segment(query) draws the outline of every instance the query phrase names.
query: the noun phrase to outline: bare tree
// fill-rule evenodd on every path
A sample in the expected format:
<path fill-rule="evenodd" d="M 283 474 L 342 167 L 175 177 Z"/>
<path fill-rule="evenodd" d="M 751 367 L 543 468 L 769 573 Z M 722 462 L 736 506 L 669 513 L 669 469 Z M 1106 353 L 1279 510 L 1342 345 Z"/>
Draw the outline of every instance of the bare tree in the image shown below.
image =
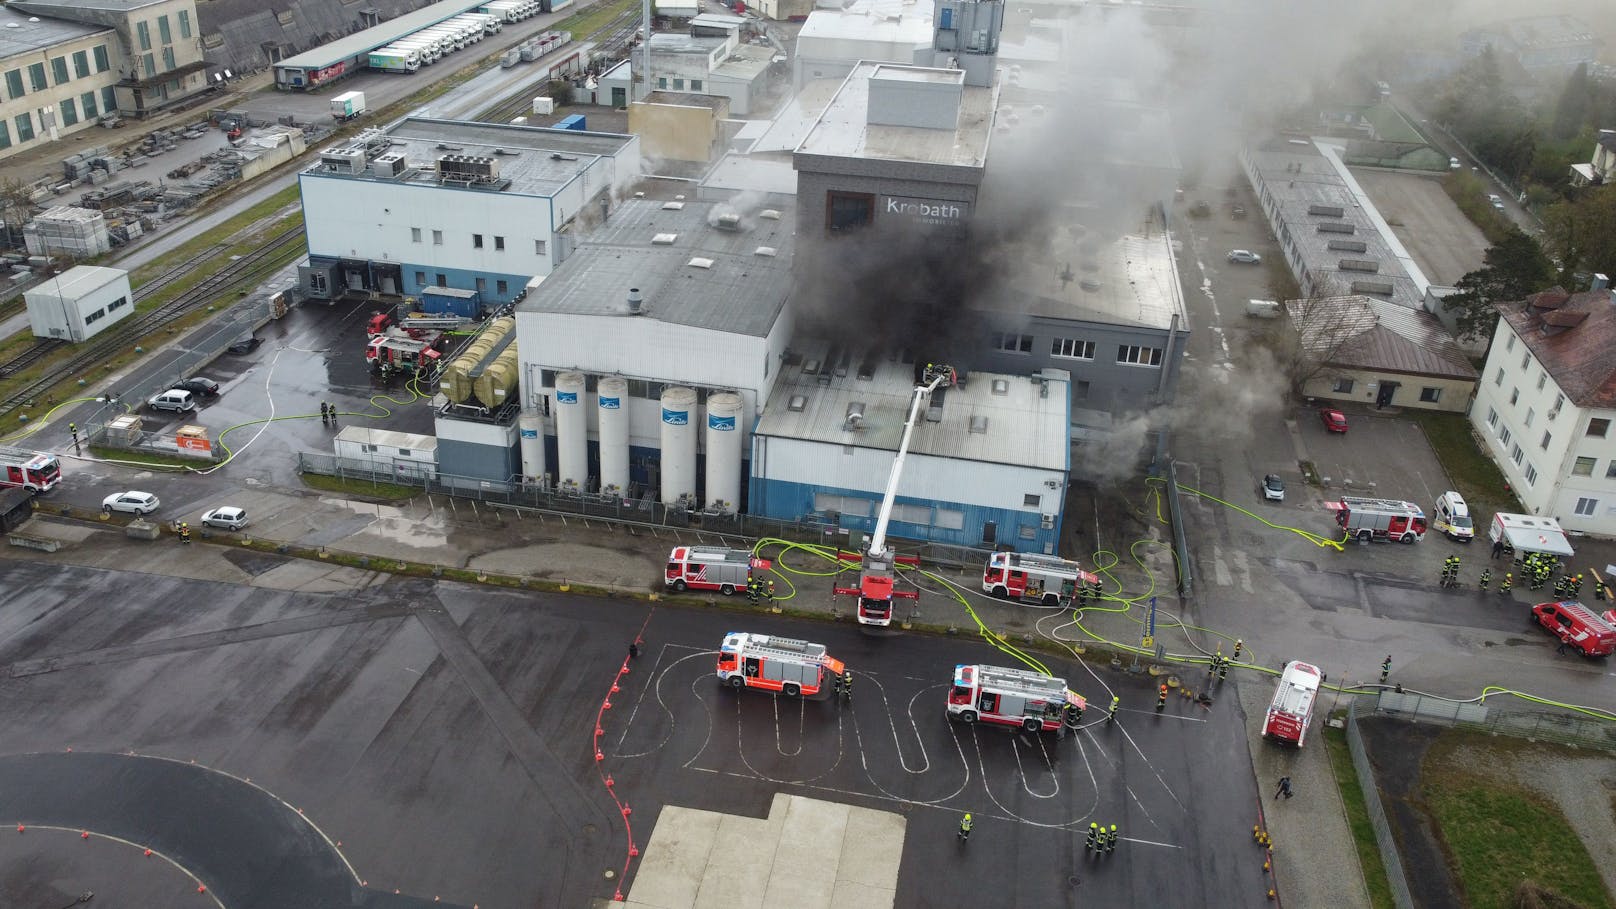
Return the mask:
<path fill-rule="evenodd" d="M 1293 387 L 1297 393 L 1303 393 L 1308 382 L 1321 376 L 1345 375 L 1336 358 L 1376 324 L 1375 312 L 1361 297 L 1315 294 L 1284 302 L 1290 329 L 1285 336 L 1288 349 L 1282 362 L 1286 367 Z"/>

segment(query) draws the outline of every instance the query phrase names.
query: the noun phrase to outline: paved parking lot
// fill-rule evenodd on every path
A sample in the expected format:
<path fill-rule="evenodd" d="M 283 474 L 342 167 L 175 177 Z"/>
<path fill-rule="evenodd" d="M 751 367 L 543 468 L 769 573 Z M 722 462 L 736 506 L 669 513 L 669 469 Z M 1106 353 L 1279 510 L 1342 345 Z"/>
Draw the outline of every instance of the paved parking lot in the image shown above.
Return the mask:
<path fill-rule="evenodd" d="M 1352 173 L 1430 281 L 1437 284 L 1453 285 L 1466 273 L 1481 267 L 1484 254 L 1489 245 L 1482 233 L 1458 208 L 1444 190 L 1438 177 L 1379 169 L 1353 168 Z"/>

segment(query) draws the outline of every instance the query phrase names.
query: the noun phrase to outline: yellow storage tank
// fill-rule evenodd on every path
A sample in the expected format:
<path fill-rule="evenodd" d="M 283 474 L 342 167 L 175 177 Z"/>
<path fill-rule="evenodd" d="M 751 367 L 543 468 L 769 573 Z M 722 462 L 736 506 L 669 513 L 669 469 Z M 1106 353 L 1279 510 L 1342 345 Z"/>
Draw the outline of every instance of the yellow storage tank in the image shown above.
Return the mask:
<path fill-rule="evenodd" d="M 463 353 L 446 366 L 440 376 L 440 390 L 452 403 L 459 404 L 467 402 L 474 393 L 473 382 L 471 375 L 507 335 L 514 331 L 515 323 L 513 317 L 501 317 L 491 321 L 488 327 L 469 343 Z"/>

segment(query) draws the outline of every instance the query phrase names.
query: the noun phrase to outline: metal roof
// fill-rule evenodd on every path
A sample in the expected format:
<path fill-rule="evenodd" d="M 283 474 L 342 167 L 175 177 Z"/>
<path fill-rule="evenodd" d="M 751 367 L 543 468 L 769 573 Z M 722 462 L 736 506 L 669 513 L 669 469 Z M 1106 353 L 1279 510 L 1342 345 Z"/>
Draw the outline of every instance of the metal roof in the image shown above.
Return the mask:
<path fill-rule="evenodd" d="M 121 269 L 98 266 L 81 266 L 70 268 L 51 280 L 42 282 L 27 292 L 27 296 L 42 294 L 58 299 L 79 299 L 96 290 L 119 281 L 127 281 L 129 272 Z"/>
<path fill-rule="evenodd" d="M 1068 470 L 1068 372 L 1045 368 L 1042 383 L 1025 376 L 1006 376 L 981 372 L 970 373 L 964 386 L 947 389 L 941 397 L 941 422 L 928 422 L 924 415 L 918 421 L 911 444 L 911 453 L 988 463 L 1063 471 Z M 915 384 L 914 366 L 883 355 L 875 363 L 868 379 L 859 378 L 860 369 L 850 367 L 843 376 L 825 375 L 828 345 L 800 344 L 804 361 L 785 367 L 754 432 L 761 435 L 892 451 L 899 447 Z M 862 404 L 864 416 L 855 430 L 846 428 L 849 406 Z M 818 375 L 804 369 L 817 359 L 823 367 Z M 986 431 L 971 431 L 974 420 Z M 793 399 L 801 397 L 800 409 L 793 409 Z M 1002 393 L 995 393 L 995 386 L 1002 381 Z"/>
<path fill-rule="evenodd" d="M 10 6 L 0 6 L 0 60 L 52 47 L 64 43 L 100 33 L 112 34 L 113 30 L 107 27 L 85 24 L 47 17 L 30 16 Z"/>
<path fill-rule="evenodd" d="M 64 15 L 71 15 L 71 10 L 102 10 L 120 12 L 126 12 L 165 2 L 165 0 L 27 0 L 27 2 L 15 4 L 20 7 L 29 8 L 64 10 Z"/>
<path fill-rule="evenodd" d="M 1304 350 L 1323 356 L 1329 365 L 1450 378 L 1473 379 L 1478 375 L 1459 346 L 1436 318 L 1427 312 L 1360 295 L 1286 301 L 1288 316 L 1299 332 Z"/>
<path fill-rule="evenodd" d="M 982 168 L 985 164 L 999 88 L 965 85 L 954 130 L 872 124 L 868 123 L 869 85 L 878 70 L 888 79 L 914 67 L 862 60 L 853 68 L 834 97 L 795 151 L 803 154 Z"/>
<path fill-rule="evenodd" d="M 549 313 L 649 319 L 667 323 L 762 337 L 772 329 L 790 294 L 795 215 L 791 209 L 737 208 L 725 202 L 628 199 L 612 212 L 607 221 L 581 240 L 570 256 L 535 290 L 516 307 L 519 312 Z M 639 288 L 645 301 L 640 315 L 631 317 L 626 301 L 629 288 Z M 739 214 L 738 230 L 715 227 L 721 214 Z M 777 217 L 764 217 L 767 211 L 777 211 Z"/>
<path fill-rule="evenodd" d="M 634 136 L 547 128 L 411 117 L 387 129 L 388 152 L 403 154 L 415 171 L 400 178 L 334 175 L 318 162 L 302 171 L 306 175 L 417 185 L 437 186 L 433 165 L 440 156 L 448 154 L 490 157 L 499 162 L 499 179 L 506 181 L 503 192 L 544 197 L 552 196 L 603 157 L 613 157 L 634 141 Z"/>
<path fill-rule="evenodd" d="M 1616 347 L 1616 293 L 1609 288 L 1572 294 L 1557 287 L 1528 297 L 1525 305 L 1500 306 L 1500 312 L 1512 331 L 1518 335 L 1568 398 L 1580 407 L 1616 408 L 1616 357 L 1611 356 Z M 1503 354 L 1500 346 L 1495 344 L 1489 358 L 1489 366 Z M 1574 322 L 1564 316 L 1582 316 Z"/>
<path fill-rule="evenodd" d="M 396 41 L 412 33 L 447 20 L 457 15 L 477 9 L 483 3 L 464 0 L 443 0 L 276 63 L 277 68 L 319 68 L 352 58 Z"/>

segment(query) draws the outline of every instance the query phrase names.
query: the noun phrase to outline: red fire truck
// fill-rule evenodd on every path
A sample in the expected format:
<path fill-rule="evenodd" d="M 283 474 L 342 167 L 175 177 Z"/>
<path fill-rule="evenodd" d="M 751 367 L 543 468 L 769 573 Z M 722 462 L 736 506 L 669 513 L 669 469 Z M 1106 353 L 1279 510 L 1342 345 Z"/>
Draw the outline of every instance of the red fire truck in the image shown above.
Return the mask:
<path fill-rule="evenodd" d="M 1422 509 L 1413 502 L 1395 500 L 1345 496 L 1337 502 L 1327 503 L 1325 507 L 1336 512 L 1336 521 L 1349 537 L 1365 542 L 1372 540 L 1388 541 L 1393 540 L 1410 544 L 1422 539 L 1427 529 L 1427 519 Z"/>
<path fill-rule="evenodd" d="M 1096 575 L 1083 571 L 1076 562 L 1052 556 L 1006 552 L 996 552 L 990 556 L 983 576 L 982 589 L 996 597 L 1027 602 L 1039 601 L 1048 606 L 1070 605 L 1078 583 L 1090 584 L 1098 580 Z"/>
<path fill-rule="evenodd" d="M 385 333 L 371 337 L 367 343 L 366 360 L 373 371 L 389 370 L 408 374 L 419 373 L 429 373 L 437 368 L 441 355 L 441 338 L 415 338 L 396 328 Z"/>
<path fill-rule="evenodd" d="M 843 673 L 845 665 L 827 654 L 825 645 L 805 641 L 755 633 L 733 632 L 726 634 L 720 649 L 716 670 L 719 680 L 737 689 L 749 687 L 777 692 L 789 696 L 811 696 L 820 692 L 828 676 L 833 679 Z"/>
<path fill-rule="evenodd" d="M 1267 711 L 1262 732 L 1263 737 L 1279 743 L 1302 747 L 1307 733 L 1316 696 L 1324 677 L 1317 667 L 1298 661 L 1292 661 L 1285 668 L 1270 706 Z"/>
<path fill-rule="evenodd" d="M 761 571 L 768 570 L 772 564 L 769 560 L 754 558 L 750 551 L 745 550 L 686 547 L 674 547 L 668 557 L 665 573 L 665 585 L 675 591 L 696 590 L 720 591 L 725 597 L 747 588 L 753 570 Z"/>
<path fill-rule="evenodd" d="M 33 494 L 48 492 L 60 482 L 61 472 L 59 459 L 52 454 L 0 447 L 0 487 L 21 487 Z"/>
<path fill-rule="evenodd" d="M 966 723 L 984 722 L 1017 727 L 1029 732 L 1054 731 L 1060 728 L 1068 711 L 1075 714 L 1087 706 L 1084 698 L 1069 689 L 1064 680 L 1029 670 L 980 665 L 956 665 L 946 710 L 950 718 Z"/>

